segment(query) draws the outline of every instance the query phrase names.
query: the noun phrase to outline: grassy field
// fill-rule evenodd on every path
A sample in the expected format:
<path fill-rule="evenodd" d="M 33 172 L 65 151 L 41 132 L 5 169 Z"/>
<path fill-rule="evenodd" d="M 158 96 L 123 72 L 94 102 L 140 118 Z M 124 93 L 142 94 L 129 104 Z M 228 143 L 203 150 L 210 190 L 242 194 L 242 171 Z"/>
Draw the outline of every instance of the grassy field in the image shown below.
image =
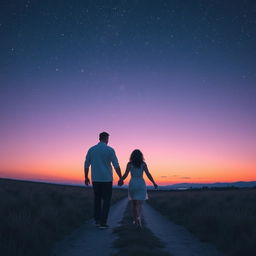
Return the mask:
<path fill-rule="evenodd" d="M 167 216 L 173 221 L 184 226 L 203 241 L 207 241 L 213 243 L 221 251 L 230 256 L 256 255 L 256 189 L 241 189 L 237 190 L 224 190 L 178 191 L 155 191 L 150 192 L 150 198 L 149 203 L 163 214 Z"/>
<path fill-rule="evenodd" d="M 86 220 L 92 218 L 93 193 L 91 188 L 31 182 L 0 179 L 0 200 L 1 204 L 0 209 L 0 254 L 6 256 L 13 256 L 48 255 L 51 248 L 56 241 L 63 238 L 67 234 L 80 225 Z M 127 195 L 127 192 L 123 190 L 113 189 L 113 202 Z"/>
<path fill-rule="evenodd" d="M 143 227 L 139 228 L 132 224 L 132 219 L 131 214 L 130 205 L 128 205 L 123 218 L 121 222 L 119 227 L 115 228 L 114 231 L 118 236 L 116 240 L 114 241 L 113 246 L 119 250 L 114 256 L 140 256 L 144 255 L 151 256 L 170 256 L 170 254 L 164 250 L 165 245 L 148 229 L 146 225 L 143 220 Z"/>

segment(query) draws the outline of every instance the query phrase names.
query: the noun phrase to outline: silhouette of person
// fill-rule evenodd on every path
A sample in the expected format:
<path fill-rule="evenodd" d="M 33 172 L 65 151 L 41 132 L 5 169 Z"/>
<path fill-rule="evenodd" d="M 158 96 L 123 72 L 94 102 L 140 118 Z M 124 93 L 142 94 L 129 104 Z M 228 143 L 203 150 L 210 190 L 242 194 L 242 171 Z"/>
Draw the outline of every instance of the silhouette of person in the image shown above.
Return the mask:
<path fill-rule="evenodd" d="M 144 200 L 148 199 L 147 191 L 145 182 L 143 178 L 143 173 L 145 172 L 148 178 L 153 184 L 156 190 L 158 187 L 148 169 L 147 165 L 144 160 L 143 154 L 140 150 L 136 149 L 131 153 L 130 160 L 127 165 L 126 171 L 122 177 L 119 182 L 119 186 L 123 184 L 123 179 L 124 181 L 130 172 L 131 174 L 131 178 L 129 182 L 128 191 L 128 196 L 129 200 L 132 200 L 133 223 L 140 227 L 142 226 L 141 219 L 142 204 Z"/>
<path fill-rule="evenodd" d="M 89 149 L 86 155 L 84 165 L 85 181 L 85 185 L 90 185 L 90 180 L 88 176 L 89 170 L 90 165 L 91 167 L 91 175 L 92 183 L 94 194 L 94 217 L 96 226 L 102 228 L 100 229 L 108 228 L 107 221 L 110 205 L 112 194 L 112 186 L 113 176 L 111 163 L 113 165 L 116 172 L 119 177 L 121 179 L 121 171 L 114 149 L 107 145 L 109 140 L 109 134 L 105 132 L 99 133 L 99 138 L 100 142 L 94 146 Z M 122 180 L 118 181 L 119 187 L 123 184 Z"/>

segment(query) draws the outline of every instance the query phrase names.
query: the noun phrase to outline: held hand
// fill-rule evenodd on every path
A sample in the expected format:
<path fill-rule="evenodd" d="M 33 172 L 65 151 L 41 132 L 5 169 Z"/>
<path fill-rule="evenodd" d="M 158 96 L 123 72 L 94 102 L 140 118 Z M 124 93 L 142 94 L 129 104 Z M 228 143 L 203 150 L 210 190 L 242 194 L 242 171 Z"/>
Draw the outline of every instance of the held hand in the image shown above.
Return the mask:
<path fill-rule="evenodd" d="M 89 178 L 85 178 L 85 184 L 87 187 L 90 183 L 90 179 Z"/>
<path fill-rule="evenodd" d="M 122 186 L 124 183 L 122 179 L 121 178 L 118 182 L 118 186 Z"/>
<path fill-rule="evenodd" d="M 158 189 L 158 186 L 155 182 L 154 184 L 154 188 L 157 189 Z"/>

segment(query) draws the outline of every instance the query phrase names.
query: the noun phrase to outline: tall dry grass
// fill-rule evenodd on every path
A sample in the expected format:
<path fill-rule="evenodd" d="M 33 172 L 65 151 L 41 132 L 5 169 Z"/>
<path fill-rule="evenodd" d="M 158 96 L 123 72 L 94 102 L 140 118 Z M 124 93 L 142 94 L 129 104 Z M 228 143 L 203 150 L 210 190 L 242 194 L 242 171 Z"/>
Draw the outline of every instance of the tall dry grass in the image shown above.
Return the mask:
<path fill-rule="evenodd" d="M 91 188 L 31 182 L 0 179 L 0 255 L 9 256 L 13 256 L 48 255 L 51 248 L 56 241 L 63 238 L 67 234 L 87 220 L 92 217 L 93 201 L 93 193 Z M 121 190 L 113 190 L 113 202 L 126 195 L 126 192 Z"/>
<path fill-rule="evenodd" d="M 198 236 L 201 240 L 210 242 L 216 245 L 218 249 L 222 251 L 227 255 L 233 256 L 256 255 L 256 189 L 243 189 L 239 190 L 231 190 L 215 191 L 211 190 L 193 191 L 162 191 L 150 192 L 150 198 L 149 203 L 163 214 L 167 216 L 173 221 L 184 226 L 193 233 Z"/>

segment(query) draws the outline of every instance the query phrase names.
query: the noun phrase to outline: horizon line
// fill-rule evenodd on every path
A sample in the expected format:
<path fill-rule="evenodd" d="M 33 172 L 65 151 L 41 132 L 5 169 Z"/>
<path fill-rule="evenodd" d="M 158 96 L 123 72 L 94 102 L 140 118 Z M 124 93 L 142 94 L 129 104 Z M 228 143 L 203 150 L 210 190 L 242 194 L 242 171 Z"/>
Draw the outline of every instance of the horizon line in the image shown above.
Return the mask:
<path fill-rule="evenodd" d="M 42 183 L 60 185 L 79 186 L 83 186 L 87 187 L 81 182 L 82 183 L 76 182 L 68 182 L 70 183 L 59 181 L 50 181 L 39 179 L 30 179 L 14 178 L 4 177 L 0 177 L 0 180 L 6 180 L 21 181 L 25 181 L 38 183 Z M 228 182 L 201 182 L 183 182 L 170 184 L 160 185 L 157 187 L 164 187 L 173 186 L 181 184 L 220 184 L 225 183 L 229 184 L 243 182 L 245 183 L 256 182 L 256 180 L 246 181 L 240 180 L 236 180 L 238 181 Z M 126 184 L 119 188 L 125 187 L 129 186 L 127 185 Z M 153 187 L 153 185 L 145 185 L 148 187 Z M 114 185 L 112 186 L 114 187 L 118 187 L 120 186 Z M 92 185 L 91 183 L 88 187 L 92 187 Z"/>

